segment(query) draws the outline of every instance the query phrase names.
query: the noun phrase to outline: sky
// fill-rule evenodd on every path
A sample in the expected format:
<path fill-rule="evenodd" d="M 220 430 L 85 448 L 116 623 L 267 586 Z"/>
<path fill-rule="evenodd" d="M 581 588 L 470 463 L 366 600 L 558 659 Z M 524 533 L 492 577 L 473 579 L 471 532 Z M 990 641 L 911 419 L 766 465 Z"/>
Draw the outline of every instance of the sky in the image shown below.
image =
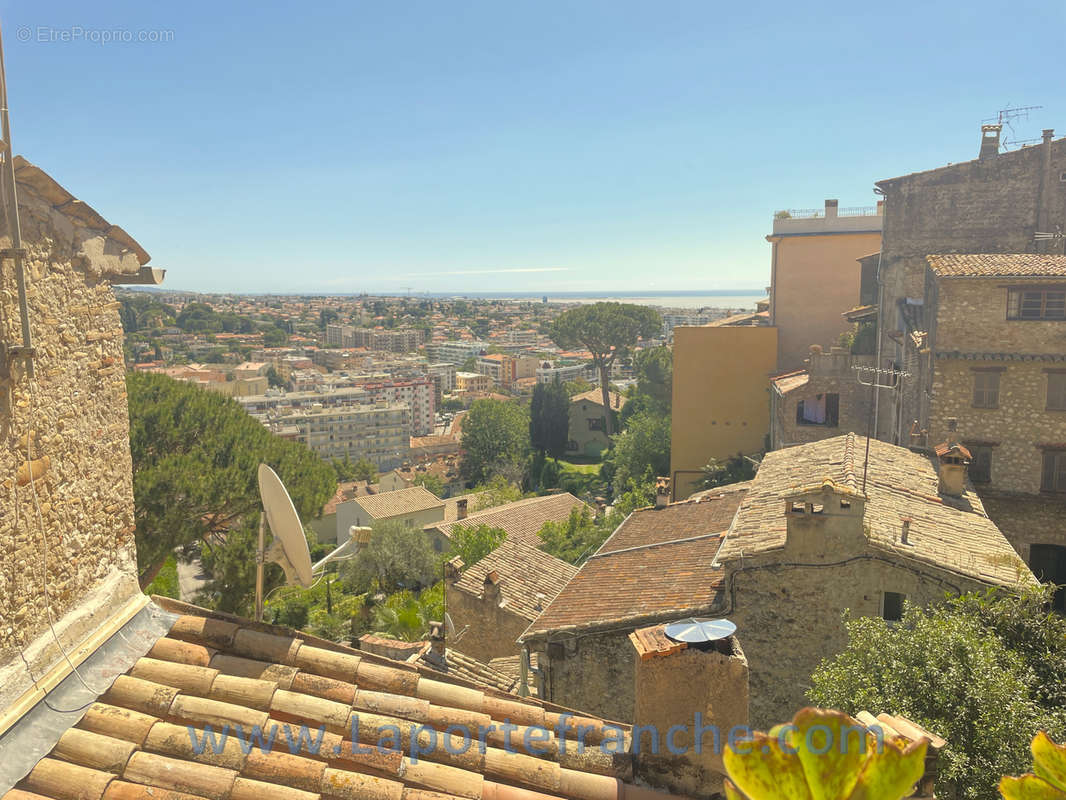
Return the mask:
<path fill-rule="evenodd" d="M 0 0 L 14 148 L 137 240 L 167 272 L 166 288 L 213 292 L 417 292 L 759 290 L 769 282 L 769 232 L 775 209 L 820 207 L 825 198 L 838 198 L 842 207 L 874 204 L 873 181 L 977 157 L 980 123 L 1006 107 L 1044 106 L 1013 123 L 1015 139 L 1038 138 L 1043 127 L 1066 133 L 1066 85 L 1060 64 L 1066 38 L 1066 2 L 1043 2 L 745 3 L 604 0 L 327 2 L 65 2 Z"/>

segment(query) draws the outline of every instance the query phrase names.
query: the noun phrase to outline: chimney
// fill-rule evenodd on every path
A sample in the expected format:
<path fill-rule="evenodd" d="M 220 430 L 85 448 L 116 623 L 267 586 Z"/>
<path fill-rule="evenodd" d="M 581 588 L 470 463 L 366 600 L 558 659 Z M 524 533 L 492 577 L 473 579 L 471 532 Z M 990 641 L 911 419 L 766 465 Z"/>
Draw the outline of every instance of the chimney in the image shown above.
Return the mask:
<path fill-rule="evenodd" d="M 670 501 L 670 477 L 658 477 L 656 480 L 656 499 L 655 506 L 658 510 L 668 505 Z"/>
<path fill-rule="evenodd" d="M 468 498 L 461 498 L 456 501 L 457 517 L 458 520 L 466 519 L 468 514 Z"/>
<path fill-rule="evenodd" d="M 429 626 L 430 649 L 439 661 L 446 663 L 446 648 L 445 627 L 443 622 L 437 621 L 430 621 Z"/>
<path fill-rule="evenodd" d="M 883 199 L 878 199 L 876 205 L 876 210 L 877 216 L 884 216 L 884 212 L 885 200 Z"/>
<path fill-rule="evenodd" d="M 455 583 L 461 576 L 462 570 L 465 565 L 461 557 L 457 556 L 445 562 L 444 567 L 444 575 L 446 583 Z"/>
<path fill-rule="evenodd" d="M 938 470 L 939 482 L 938 490 L 941 494 L 958 497 L 962 496 L 965 490 L 967 471 L 967 467 L 971 459 L 971 453 L 959 443 L 944 443 L 934 448 L 939 464 Z"/>
<path fill-rule="evenodd" d="M 986 124 L 981 126 L 981 144 L 979 154 L 979 159 L 983 159 L 994 157 L 999 154 L 1000 140 L 1000 136 L 1002 125 L 998 124 Z"/>
<path fill-rule="evenodd" d="M 1050 144 L 1053 138 L 1054 133 L 1054 129 L 1042 129 L 1042 144 Z"/>
<path fill-rule="evenodd" d="M 491 600 L 498 604 L 501 591 L 501 578 L 496 570 L 490 570 L 485 576 L 483 583 L 483 598 L 486 600 Z"/>
<path fill-rule="evenodd" d="M 903 517 L 901 521 L 901 544 L 909 544 L 909 534 L 912 518 L 908 517 Z"/>
<path fill-rule="evenodd" d="M 839 201 L 836 199 L 826 199 L 824 204 L 825 214 L 825 218 L 828 219 L 836 218 L 838 214 L 838 209 Z"/>
<path fill-rule="evenodd" d="M 634 652 L 634 730 L 644 725 L 635 765 L 636 776 L 650 785 L 691 797 L 707 797 L 721 791 L 724 769 L 721 756 L 731 731 L 749 724 L 749 685 L 748 664 L 736 637 L 732 634 L 710 641 L 686 642 L 670 636 L 666 631 L 678 633 L 672 626 L 661 624 L 639 629 L 628 635 Z M 674 725 L 686 727 L 668 742 L 664 739 Z M 648 737 L 661 738 L 654 752 Z M 684 620 L 685 627 L 690 628 L 702 620 Z M 717 620 L 727 630 L 733 626 L 726 620 Z"/>

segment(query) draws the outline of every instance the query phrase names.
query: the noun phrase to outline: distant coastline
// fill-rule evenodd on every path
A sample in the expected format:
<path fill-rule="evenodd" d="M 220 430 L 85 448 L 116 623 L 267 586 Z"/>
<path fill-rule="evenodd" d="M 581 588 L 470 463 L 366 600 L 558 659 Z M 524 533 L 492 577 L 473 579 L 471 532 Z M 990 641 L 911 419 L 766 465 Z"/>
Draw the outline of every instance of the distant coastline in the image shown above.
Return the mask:
<path fill-rule="evenodd" d="M 606 301 L 616 301 L 669 308 L 699 309 L 706 308 L 754 309 L 757 302 L 765 297 L 765 292 L 756 290 L 732 290 L 686 291 L 639 292 L 502 292 L 429 293 L 417 295 L 423 297 L 448 298 L 479 300 L 503 299 L 507 300 L 534 301 L 546 298 L 549 303 L 588 303 Z"/>

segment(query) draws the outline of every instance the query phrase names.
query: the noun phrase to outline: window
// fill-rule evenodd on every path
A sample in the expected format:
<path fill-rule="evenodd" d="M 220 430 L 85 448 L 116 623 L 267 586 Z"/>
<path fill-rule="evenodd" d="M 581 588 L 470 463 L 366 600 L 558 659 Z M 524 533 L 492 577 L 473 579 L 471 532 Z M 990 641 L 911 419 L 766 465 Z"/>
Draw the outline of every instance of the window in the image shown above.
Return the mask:
<path fill-rule="evenodd" d="M 1047 544 L 1031 544 L 1029 563 L 1035 576 L 1042 582 L 1055 584 L 1061 586 L 1066 583 L 1066 547 Z M 1060 587 L 1055 593 L 1052 604 L 1054 609 L 1061 613 L 1066 612 L 1066 589 Z"/>
<path fill-rule="evenodd" d="M 1049 371 L 1047 374 L 1048 383 L 1047 388 L 1047 401 L 1046 406 L 1048 410 L 1066 411 L 1066 371 L 1056 372 Z"/>
<path fill-rule="evenodd" d="M 991 482 L 992 459 L 992 447 L 989 445 L 967 445 L 972 457 L 969 468 L 969 476 L 972 482 L 977 483 L 987 483 Z"/>
<path fill-rule="evenodd" d="M 588 418 L 588 427 L 590 431 L 601 431 L 605 430 L 605 421 L 603 417 Z"/>
<path fill-rule="evenodd" d="M 998 409 L 1000 378 L 1001 370 L 974 370 L 974 379 L 973 408 Z"/>
<path fill-rule="evenodd" d="M 886 621 L 897 622 L 902 620 L 905 596 L 903 593 L 891 592 L 883 592 L 882 616 Z"/>
<path fill-rule="evenodd" d="M 1008 289 L 1008 301 L 1007 318 L 1011 320 L 1061 320 L 1066 319 L 1066 287 L 1045 287 L 1030 289 Z"/>
<path fill-rule="evenodd" d="M 838 424 L 839 412 L 839 395 L 834 393 L 819 394 L 814 397 L 799 401 L 797 407 L 796 422 L 800 425 L 822 425 L 835 428 Z"/>
<path fill-rule="evenodd" d="M 1043 456 L 1043 463 L 1041 487 L 1042 491 L 1059 492 L 1066 492 L 1066 450 L 1045 450 Z"/>

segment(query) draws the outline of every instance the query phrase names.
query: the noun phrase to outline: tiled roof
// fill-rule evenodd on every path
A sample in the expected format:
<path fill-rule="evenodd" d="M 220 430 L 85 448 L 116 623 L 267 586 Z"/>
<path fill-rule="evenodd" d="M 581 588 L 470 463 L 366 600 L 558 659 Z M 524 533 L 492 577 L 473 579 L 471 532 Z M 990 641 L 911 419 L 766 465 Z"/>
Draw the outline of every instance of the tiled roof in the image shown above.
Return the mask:
<path fill-rule="evenodd" d="M 442 501 L 423 487 L 419 485 L 389 492 L 384 492 L 355 499 L 365 511 L 376 519 L 383 519 L 421 511 L 442 506 Z"/>
<path fill-rule="evenodd" d="M 599 388 L 595 388 L 575 395 L 570 398 L 570 403 L 581 402 L 589 402 L 598 405 L 602 407 L 602 393 Z M 617 410 L 623 409 L 628 399 L 615 392 L 608 392 L 611 408 Z"/>
<path fill-rule="evenodd" d="M 487 492 L 471 492 L 464 495 L 459 495 L 444 499 L 445 509 L 444 521 L 447 522 L 457 521 L 459 517 L 458 510 L 460 500 L 466 500 L 468 508 L 476 507 L 482 498 L 491 493 Z"/>
<path fill-rule="evenodd" d="M 13 798 L 71 800 L 355 800 L 448 800 L 461 797 L 473 800 L 624 800 L 651 800 L 665 795 L 632 784 L 632 756 L 576 747 L 576 725 L 594 726 L 588 742 L 603 741 L 605 722 L 586 718 L 561 719 L 561 707 L 478 687 L 420 665 L 391 661 L 298 633 L 157 598 L 157 602 L 183 612 L 165 637 L 112 685 L 18 786 Z M 517 725 L 543 727 L 548 734 L 544 754 L 526 754 L 520 733 L 505 743 L 500 723 L 505 720 Z M 464 748 L 450 725 L 472 730 L 494 724 L 485 748 Z M 235 725 L 247 732 L 257 726 L 267 734 L 278 725 L 272 750 L 247 740 L 242 748 Z M 376 747 L 388 725 L 405 732 L 396 750 Z M 230 725 L 229 740 L 197 748 L 207 724 L 218 734 Z M 313 751 L 298 735 L 301 724 L 320 745 Z M 563 748 L 551 732 L 558 724 L 570 744 Z M 412 757 L 412 739 L 426 751 Z M 426 748 L 430 729 L 439 744 Z M 357 720 L 358 743 L 350 739 Z M 423 725 L 425 733 L 405 734 Z"/>
<path fill-rule="evenodd" d="M 418 658 L 418 663 L 440 673 L 462 679 L 471 683 L 509 693 L 516 692 L 518 684 L 518 679 L 502 672 L 485 663 L 452 648 L 446 649 L 446 657 L 443 664 L 432 650 L 431 645 L 427 641 L 426 646 Z"/>
<path fill-rule="evenodd" d="M 783 395 L 807 385 L 811 376 L 807 370 L 797 370 L 797 371 L 778 376 L 771 379 L 772 384 L 779 394 Z"/>
<path fill-rule="evenodd" d="M 927 562 L 987 583 L 1008 585 L 1035 580 L 1008 541 L 986 514 L 977 494 L 970 489 L 959 499 L 938 494 L 938 472 L 935 458 L 872 439 L 867 480 L 864 525 L 871 545 L 900 559 Z M 766 453 L 717 560 L 726 561 L 785 546 L 786 534 L 784 499 L 801 487 L 820 485 L 827 478 L 846 491 L 861 492 L 865 438 L 851 434 Z M 899 542 L 902 519 L 911 519 L 907 546 Z"/>
<path fill-rule="evenodd" d="M 622 622 L 638 621 L 700 613 L 715 605 L 724 573 L 713 560 L 745 489 L 721 492 L 712 498 L 671 504 L 661 509 L 652 508 L 635 511 L 582 567 L 577 574 L 523 635 L 525 640 L 536 634 L 564 628 L 596 628 Z"/>
<path fill-rule="evenodd" d="M 491 659 L 488 663 L 489 667 L 513 680 L 515 686 L 519 686 L 521 675 L 521 663 L 522 655 L 513 655 Z M 534 651 L 529 653 L 532 668 L 536 669 L 539 665 L 539 655 Z M 530 678 L 527 688 L 532 696 L 536 696 L 537 692 L 536 681 Z"/>
<path fill-rule="evenodd" d="M 476 563 L 466 568 L 454 587 L 475 596 L 481 596 L 486 575 L 491 571 L 495 571 L 500 579 L 501 604 L 532 622 L 574 576 L 579 571 L 576 567 L 549 554 L 508 537 L 500 546 Z"/>
<path fill-rule="evenodd" d="M 325 516 L 336 513 L 336 508 L 340 503 L 347 502 L 358 497 L 363 497 L 378 492 L 378 484 L 371 484 L 366 480 L 339 483 L 334 495 L 323 508 L 321 516 Z"/>
<path fill-rule="evenodd" d="M 1066 277 L 1066 256 L 1058 255 L 1027 253 L 1010 253 L 1006 254 L 953 254 L 927 255 L 927 262 L 935 274 L 942 277 Z"/>
<path fill-rule="evenodd" d="M 536 548 L 541 542 L 537 533 L 546 521 L 565 521 L 573 508 L 578 508 L 584 505 L 581 500 L 568 493 L 562 493 L 521 500 L 471 514 L 463 520 L 432 524 L 425 528 L 438 530 L 445 536 L 450 537 L 454 526 L 476 527 L 482 525 L 501 528 L 507 532 L 507 537 Z"/>

